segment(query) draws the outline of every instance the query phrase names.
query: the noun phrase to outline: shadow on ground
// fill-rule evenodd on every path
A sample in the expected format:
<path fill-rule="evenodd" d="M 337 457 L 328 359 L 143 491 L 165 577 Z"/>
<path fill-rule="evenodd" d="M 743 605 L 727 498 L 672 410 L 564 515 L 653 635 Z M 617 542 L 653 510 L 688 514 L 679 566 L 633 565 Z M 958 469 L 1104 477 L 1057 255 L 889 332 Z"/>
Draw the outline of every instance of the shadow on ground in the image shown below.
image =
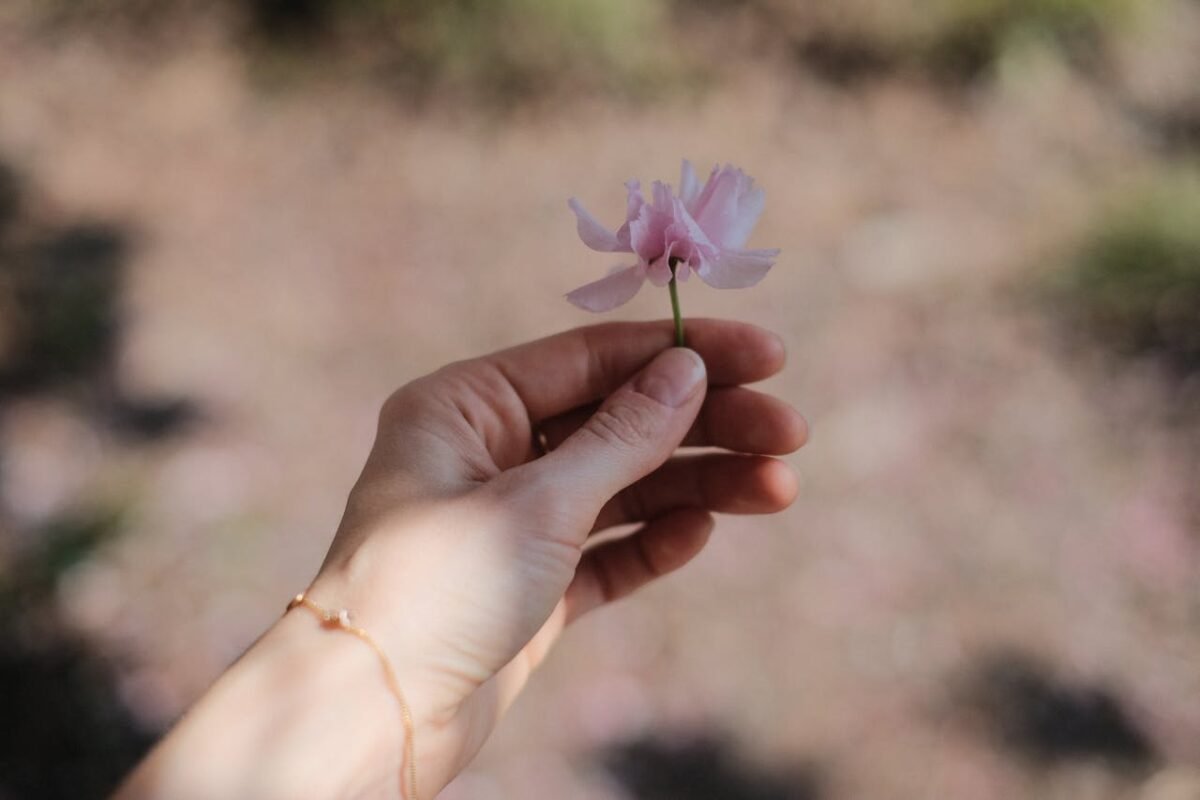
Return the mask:
<path fill-rule="evenodd" d="M 793 770 L 774 772 L 750 765 L 741 759 L 730 742 L 724 739 L 706 737 L 677 740 L 665 737 L 647 737 L 614 746 L 602 755 L 602 764 L 634 800 L 818 800 L 822 795 L 818 771 L 805 764 Z"/>
<path fill-rule="evenodd" d="M 74 221 L 61 224 L 44 224 L 22 218 L 23 186 L 15 171 L 0 161 L 0 311 L 0 407 L 13 398 L 45 392 L 69 399 L 96 424 L 128 439 L 148 441 L 173 433 L 198 418 L 198 409 L 184 397 L 133 397 L 121 387 L 116 363 L 122 328 L 121 297 L 132 237 L 125 228 L 108 222 Z"/>
<path fill-rule="evenodd" d="M 984 657 L 968 671 L 961 685 L 962 706 L 973 715 L 985 734 L 1003 750 L 1035 766 L 1048 767 L 1078 761 L 1098 761 L 1116 772 L 1137 773 L 1150 769 L 1159 761 L 1155 746 L 1118 695 L 1108 687 L 1065 679 L 1055 674 L 1050 667 L 1020 652 L 1001 652 Z"/>

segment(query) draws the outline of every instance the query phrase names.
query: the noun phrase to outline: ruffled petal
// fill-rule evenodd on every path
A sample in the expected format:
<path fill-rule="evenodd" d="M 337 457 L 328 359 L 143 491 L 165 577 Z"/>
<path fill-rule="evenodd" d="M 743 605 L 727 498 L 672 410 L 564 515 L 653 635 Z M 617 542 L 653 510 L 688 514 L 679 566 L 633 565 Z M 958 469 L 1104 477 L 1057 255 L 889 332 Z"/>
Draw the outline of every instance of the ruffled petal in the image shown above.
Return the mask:
<path fill-rule="evenodd" d="M 711 240 L 722 249 L 735 250 L 743 248 L 754 226 L 761 215 L 765 201 L 765 192 L 755 187 L 753 179 L 739 169 L 727 165 L 714 171 L 691 210 L 692 215 Z"/>
<path fill-rule="evenodd" d="M 669 265 L 669 256 L 664 255 L 649 265 L 647 272 L 647 278 L 656 286 L 666 286 L 671 279 L 672 275 Z"/>
<path fill-rule="evenodd" d="M 738 221 L 738 204 L 739 172 L 726 166 L 709 180 L 695 214 L 696 221 L 712 241 L 722 247 L 728 247 L 729 233 Z"/>
<path fill-rule="evenodd" d="M 694 216 L 698 216 L 701 210 L 709 201 L 713 193 L 717 186 L 717 178 L 721 174 L 722 170 L 719 165 L 715 165 L 695 201 L 690 207 L 690 211 Z"/>
<path fill-rule="evenodd" d="M 640 211 L 645 202 L 641 189 L 639 180 L 632 179 L 624 184 L 627 190 L 627 212 L 626 217 L 628 222 L 635 219 Z"/>
<path fill-rule="evenodd" d="M 691 162 L 686 159 L 682 161 L 679 197 L 690 212 L 694 211 L 696 202 L 699 197 L 701 188 Z"/>
<path fill-rule="evenodd" d="M 566 295 L 567 300 L 578 307 L 594 312 L 608 311 L 621 305 L 633 298 L 641 287 L 645 280 L 645 269 L 640 263 L 632 266 L 618 269 L 606 277 L 576 289 Z"/>
<path fill-rule="evenodd" d="M 569 207 L 575 214 L 577 218 L 577 230 L 581 240 L 591 249 L 603 252 L 626 252 L 631 251 L 627 243 L 623 243 L 617 235 L 605 227 L 588 212 L 576 198 L 571 198 L 568 202 Z"/>
<path fill-rule="evenodd" d="M 641 207 L 638 217 L 629 223 L 630 243 L 632 251 L 636 253 L 645 264 L 650 264 L 662 256 L 666 247 L 666 232 L 672 221 L 669 203 L 665 213 L 652 204 L 646 204 Z"/>
<path fill-rule="evenodd" d="M 652 208 L 648 205 L 644 205 L 637 217 L 629 222 L 630 241 L 632 250 L 646 263 L 658 256 L 659 252 L 653 252 L 657 246 L 652 235 L 651 229 L 653 213 Z"/>
<path fill-rule="evenodd" d="M 639 181 L 635 179 L 626 182 L 627 196 L 626 222 L 616 231 L 616 236 L 622 247 L 622 251 L 633 252 L 630 228 L 632 222 L 638 218 L 642 207 L 645 203 L 641 190 Z"/>
<path fill-rule="evenodd" d="M 693 251 L 712 258 L 717 255 L 718 249 L 688 211 L 685 205 L 680 199 L 675 198 L 673 209 L 673 222 L 671 228 L 667 232 L 667 236 L 685 240 L 691 243 Z M 682 257 L 690 258 L 694 253 L 690 252 L 686 254 L 676 253 Z"/>
<path fill-rule="evenodd" d="M 652 191 L 651 195 L 653 205 L 658 212 L 668 215 L 672 213 L 674 201 L 674 195 L 670 186 L 659 181 L 655 181 L 652 185 Z"/>
<path fill-rule="evenodd" d="M 714 261 L 702 263 L 696 271 L 698 276 L 710 286 L 721 289 L 744 288 L 757 284 L 766 274 L 773 265 L 780 251 L 776 249 L 768 250 L 749 250 L 725 251 Z"/>
<path fill-rule="evenodd" d="M 765 192 L 760 188 L 754 188 L 752 179 L 744 177 L 743 189 L 739 193 L 736 211 L 733 218 L 726 227 L 723 240 L 718 242 L 721 247 L 732 250 L 743 248 L 748 240 L 763 211 L 765 204 Z"/>

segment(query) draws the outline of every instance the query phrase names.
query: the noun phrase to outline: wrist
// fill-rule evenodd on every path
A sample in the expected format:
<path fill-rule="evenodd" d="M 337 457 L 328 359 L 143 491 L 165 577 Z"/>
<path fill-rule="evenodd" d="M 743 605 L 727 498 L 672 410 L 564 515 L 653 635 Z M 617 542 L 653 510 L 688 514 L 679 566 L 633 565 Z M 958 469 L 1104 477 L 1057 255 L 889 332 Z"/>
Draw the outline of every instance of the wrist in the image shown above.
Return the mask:
<path fill-rule="evenodd" d="M 389 796 L 415 800 L 410 787 L 410 764 L 415 766 L 416 799 L 431 800 L 458 773 L 459 765 L 456 725 L 460 703 L 457 692 L 448 690 L 426 659 L 428 649 L 413 629 L 411 615 L 398 615 L 396 609 L 410 606 L 392 597 L 389 603 L 372 590 L 376 582 L 354 580 L 337 570 L 323 572 L 303 596 L 317 607 L 292 608 L 276 626 L 281 626 L 290 618 L 297 618 L 308 625 L 310 635 L 332 638 L 350 646 L 370 663 L 365 675 L 359 668 L 357 681 L 369 688 L 371 707 L 390 725 L 392 751 L 382 752 L 375 748 L 374 770 L 384 763 L 393 770 Z M 338 616 L 346 608 L 343 624 L 329 624 L 326 615 Z M 406 750 L 411 733 L 411 762 Z"/>
<path fill-rule="evenodd" d="M 247 672 L 238 688 L 246 702 L 261 694 L 275 694 L 273 720 L 256 732 L 265 746 L 261 752 L 279 755 L 268 764 L 279 776 L 271 785 L 289 784 L 287 796 L 339 796 L 397 798 L 406 796 L 401 792 L 404 734 L 399 707 L 390 694 L 379 659 L 366 644 L 341 631 L 324 626 L 319 618 L 301 608 L 286 613 L 250 651 Z M 230 705 L 239 705 L 231 692 Z"/>
<path fill-rule="evenodd" d="M 379 661 L 367 646 L 340 632 L 323 630 L 315 617 L 295 610 L 278 621 L 246 654 L 217 681 L 129 778 L 118 798 L 177 797 L 186 800 L 225 797 L 354 797 L 399 798 L 403 740 L 398 711 L 381 676 Z"/>

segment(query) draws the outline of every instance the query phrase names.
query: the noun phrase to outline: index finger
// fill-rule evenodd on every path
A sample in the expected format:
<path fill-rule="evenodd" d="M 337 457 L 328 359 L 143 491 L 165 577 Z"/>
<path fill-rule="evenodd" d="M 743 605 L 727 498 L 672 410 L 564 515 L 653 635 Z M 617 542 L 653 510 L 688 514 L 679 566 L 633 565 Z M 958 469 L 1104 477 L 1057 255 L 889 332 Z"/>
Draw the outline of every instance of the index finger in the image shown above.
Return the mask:
<path fill-rule="evenodd" d="M 532 424 L 607 397 L 659 353 L 675 344 L 672 320 L 650 322 L 618 322 L 578 328 L 483 357 L 482 361 L 500 371 L 523 401 Z M 700 354 L 706 365 L 710 385 L 730 386 L 762 380 L 780 371 L 785 363 L 785 348 L 777 334 L 747 323 L 710 319 L 687 319 L 686 345 Z"/>

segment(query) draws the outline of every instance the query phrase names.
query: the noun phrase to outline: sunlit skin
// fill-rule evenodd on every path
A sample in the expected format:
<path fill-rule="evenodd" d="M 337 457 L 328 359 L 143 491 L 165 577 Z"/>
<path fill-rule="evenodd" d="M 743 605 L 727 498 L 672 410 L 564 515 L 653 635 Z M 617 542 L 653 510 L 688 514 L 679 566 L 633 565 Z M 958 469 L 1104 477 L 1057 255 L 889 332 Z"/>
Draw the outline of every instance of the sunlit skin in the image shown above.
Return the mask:
<path fill-rule="evenodd" d="M 446 367 L 399 389 L 383 405 L 375 444 L 308 596 L 324 607 L 347 608 L 387 652 L 413 711 L 419 797 L 432 799 L 475 755 L 568 624 L 691 561 L 710 539 L 714 513 L 761 514 L 783 510 L 798 492 L 794 472 L 776 457 L 796 450 L 807 440 L 806 422 L 785 401 L 742 386 L 775 375 L 784 366 L 784 348 L 775 335 L 751 325 L 713 320 L 688 320 L 688 350 L 672 348 L 673 323 L 617 323 L 582 328 Z M 202 698 L 131 775 L 118 797 L 402 798 L 400 708 L 387 689 L 379 662 L 369 647 L 298 609 L 281 618 Z M 622 538 L 589 547 L 591 534 L 634 522 L 640 526 Z M 688 456 L 677 452 L 682 445 L 721 449 Z"/>

